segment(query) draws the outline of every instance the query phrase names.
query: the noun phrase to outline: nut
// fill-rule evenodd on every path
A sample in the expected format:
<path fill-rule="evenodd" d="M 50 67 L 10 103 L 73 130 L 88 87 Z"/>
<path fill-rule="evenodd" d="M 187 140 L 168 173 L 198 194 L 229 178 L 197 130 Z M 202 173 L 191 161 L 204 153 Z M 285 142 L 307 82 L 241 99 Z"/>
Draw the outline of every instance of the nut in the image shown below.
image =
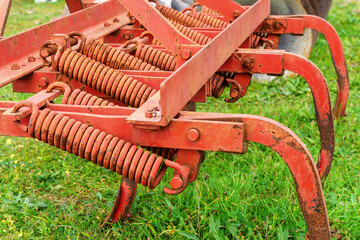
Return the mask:
<path fill-rule="evenodd" d="M 233 12 L 233 16 L 235 19 L 239 17 L 241 14 L 239 10 L 236 10 Z"/>
<path fill-rule="evenodd" d="M 274 31 L 278 31 L 281 30 L 281 29 L 283 26 L 281 22 L 277 21 L 275 21 L 272 25 L 272 27 Z"/>
<path fill-rule="evenodd" d="M 183 184 L 183 180 L 180 176 L 176 175 L 171 179 L 170 184 L 173 189 L 177 189 L 181 188 Z"/>
<path fill-rule="evenodd" d="M 124 36 L 124 39 L 129 40 L 133 38 L 133 36 L 132 32 L 128 31 L 126 31 L 123 36 Z"/>
<path fill-rule="evenodd" d="M 189 60 L 187 59 L 191 58 L 192 54 L 191 51 L 187 49 L 183 49 L 181 52 L 181 58 L 185 60 Z"/>
<path fill-rule="evenodd" d="M 145 113 L 145 117 L 148 118 L 153 118 L 153 111 L 151 110 L 147 110 Z"/>
<path fill-rule="evenodd" d="M 43 77 L 39 79 L 38 85 L 40 88 L 45 87 L 47 87 L 49 83 L 49 81 L 47 77 Z"/>
<path fill-rule="evenodd" d="M 242 62 L 243 67 L 247 68 L 248 69 L 252 68 L 254 65 L 254 61 L 255 61 L 253 57 L 251 57 L 247 56 L 243 58 L 241 64 Z"/>
<path fill-rule="evenodd" d="M 192 128 L 188 130 L 187 135 L 189 141 L 194 142 L 198 141 L 200 138 L 200 132 L 199 130 L 195 128 Z"/>
<path fill-rule="evenodd" d="M 11 70 L 16 70 L 20 69 L 20 66 L 16 63 L 11 65 Z"/>
<path fill-rule="evenodd" d="M 119 18 L 114 18 L 113 21 L 113 23 L 119 23 L 120 22 Z"/>
<path fill-rule="evenodd" d="M 36 60 L 37 59 L 33 56 L 29 56 L 28 58 L 28 62 L 35 62 Z"/>

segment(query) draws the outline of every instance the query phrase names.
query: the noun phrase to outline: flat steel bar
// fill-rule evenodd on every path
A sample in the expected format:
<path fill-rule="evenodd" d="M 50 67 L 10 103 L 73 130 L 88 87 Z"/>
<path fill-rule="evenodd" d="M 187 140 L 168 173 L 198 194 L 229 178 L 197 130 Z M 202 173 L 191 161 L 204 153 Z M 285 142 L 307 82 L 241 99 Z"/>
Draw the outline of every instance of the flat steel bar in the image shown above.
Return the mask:
<path fill-rule="evenodd" d="M 117 30 L 123 26 L 129 23 L 126 12 L 117 1 L 113 0 L 89 8 L 79 12 L 61 18 L 52 22 L 39 26 L 0 41 L 0 88 L 42 67 L 43 63 L 39 59 L 39 49 L 43 43 L 49 39 L 55 33 L 68 33 L 72 31 L 82 31 L 89 37 L 96 38 L 100 38 Z M 118 18 L 120 22 L 116 23 L 111 22 L 114 18 Z M 35 61 L 28 61 L 29 56 L 35 57 Z M 106 27 L 103 24 L 108 21 L 110 25 Z M 99 14 L 99 12 L 105 12 L 108 14 Z"/>
<path fill-rule="evenodd" d="M 11 6 L 12 2 L 12 0 L 1 0 L 0 3 L 0 40 L 3 35 L 5 30 L 5 28 L 7 21 Z"/>
<path fill-rule="evenodd" d="M 253 32 L 270 13 L 270 0 L 260 0 L 251 7 L 214 39 L 193 56 L 176 71 L 166 80 L 161 85 L 160 92 L 158 92 L 144 104 L 133 114 L 128 119 L 129 122 L 140 125 L 166 126 L 200 89 L 208 80 L 223 64 L 232 54 Z M 161 111 L 157 118 L 145 118 L 145 112 L 159 107 Z"/>
<path fill-rule="evenodd" d="M 166 48 L 174 54 L 176 53 L 176 44 L 197 44 L 189 39 L 180 32 L 154 7 L 146 0 L 118 0 L 120 4 L 122 4 L 147 30 L 151 32 L 153 36 L 157 38 Z"/>

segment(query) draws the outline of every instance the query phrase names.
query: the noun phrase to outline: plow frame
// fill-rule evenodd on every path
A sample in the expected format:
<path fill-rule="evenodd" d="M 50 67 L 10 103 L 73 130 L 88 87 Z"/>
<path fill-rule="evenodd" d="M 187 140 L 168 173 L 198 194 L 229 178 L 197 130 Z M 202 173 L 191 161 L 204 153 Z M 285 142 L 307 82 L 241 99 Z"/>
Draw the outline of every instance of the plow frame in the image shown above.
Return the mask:
<path fill-rule="evenodd" d="M 250 49 L 252 33 L 267 33 L 276 46 L 277 36 L 283 34 L 302 34 L 305 28 L 317 30 L 325 36 L 328 41 L 334 64 L 338 77 L 338 96 L 334 109 L 335 117 L 344 116 L 348 97 L 349 83 L 345 60 L 340 40 L 335 30 L 325 20 L 312 16 L 270 16 L 270 0 L 261 0 L 251 6 L 242 6 L 230 0 L 217 5 L 215 0 L 197 1 L 206 6 L 216 10 L 226 17 L 217 17 L 232 23 L 225 29 L 192 28 L 214 39 L 205 46 L 197 45 L 175 28 L 150 4 L 142 0 L 113 0 L 84 9 L 84 4 L 78 5 L 79 1 L 66 1 L 74 7 L 71 15 L 5 39 L 0 40 L 0 88 L 12 82 L 14 91 L 19 92 L 40 92 L 27 100 L 42 110 L 48 109 L 80 121 L 84 121 L 102 131 L 110 132 L 134 144 L 145 146 L 179 149 L 177 163 L 187 167 L 189 183 L 195 181 L 204 156 L 203 151 L 219 151 L 246 154 L 248 142 L 257 142 L 269 147 L 279 154 L 287 164 L 294 180 L 299 201 L 309 232 L 310 239 L 330 239 L 329 223 L 321 183 L 329 173 L 334 151 L 334 131 L 333 116 L 327 83 L 320 70 L 308 60 L 290 53 L 278 50 L 268 50 Z M 101 97 L 107 96 L 78 82 L 73 81 L 60 73 L 45 67 L 39 56 L 38 51 L 42 43 L 50 38 L 55 33 L 68 33 L 72 31 L 83 31 L 87 36 L 96 39 L 104 38 L 104 42 L 111 42 L 113 47 L 122 47 L 116 41 L 124 44 L 125 35 L 130 33 L 132 37 L 139 37 L 144 30 L 139 28 L 140 24 L 149 30 L 164 46 L 153 46 L 161 50 L 173 53 L 177 57 L 178 67 L 174 72 L 119 71 L 134 77 L 159 91 L 140 107 L 136 110 L 125 107 L 95 107 L 73 106 L 52 103 L 61 93 L 56 90 L 51 92 L 43 91 L 50 84 L 57 81 L 68 82 L 73 88 L 79 88 Z M 276 75 L 282 75 L 286 69 L 295 72 L 306 80 L 312 91 L 321 141 L 321 148 L 317 167 L 303 142 L 288 128 L 272 120 L 263 117 L 241 114 L 201 113 L 182 111 L 191 102 L 206 102 L 206 82 L 216 70 L 243 75 L 258 73 Z M 30 137 L 25 128 L 19 128 L 19 121 L 28 126 L 32 111 L 22 107 L 18 113 L 12 111 L 16 103 L 2 101 L 0 105 L 0 135 Z M 107 221 L 115 221 L 129 217 L 136 190 L 136 182 L 123 177 L 115 203 Z M 174 177 L 171 182 L 171 186 L 182 185 L 179 173 L 175 171 Z M 139 21 L 131 27 L 127 26 L 131 21 L 127 15 L 127 10 Z M 213 128 L 220 129 L 221 134 L 214 135 Z M 98 15 L 97 11 L 107 11 L 107 15 Z M 251 67 L 243 63 L 251 58 Z M 234 11 L 229 11 L 229 5 L 234 5 Z M 146 114 L 150 111 L 154 112 L 151 117 Z M 205 60 L 208 64 L 202 64 Z"/>

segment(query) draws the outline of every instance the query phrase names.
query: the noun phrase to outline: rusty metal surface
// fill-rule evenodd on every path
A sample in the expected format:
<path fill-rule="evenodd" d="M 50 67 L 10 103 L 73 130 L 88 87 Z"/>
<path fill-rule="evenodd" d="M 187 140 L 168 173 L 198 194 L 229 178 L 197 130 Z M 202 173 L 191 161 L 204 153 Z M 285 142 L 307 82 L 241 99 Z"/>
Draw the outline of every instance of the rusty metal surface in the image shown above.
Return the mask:
<path fill-rule="evenodd" d="M 245 154 L 250 141 L 257 142 L 270 147 L 281 156 L 288 166 L 293 177 L 299 201 L 309 232 L 309 239 L 329 239 L 330 235 L 328 216 L 320 181 L 329 173 L 334 151 L 334 123 L 327 83 L 319 69 L 309 61 L 294 54 L 273 49 L 279 46 L 279 37 L 288 34 L 303 35 L 312 28 L 324 34 L 329 43 L 340 87 L 335 113 L 344 112 L 348 94 L 348 76 L 342 48 L 335 30 L 326 22 L 317 18 L 304 16 L 270 16 L 270 0 L 262 0 L 251 6 L 244 7 L 231 1 L 200 0 L 207 7 L 198 13 L 195 7 L 179 12 L 161 6 L 155 1 L 155 7 L 142 0 L 118 0 L 97 5 L 54 22 L 18 35 L 8 41 L 0 40 L 0 47 L 9 47 L 10 54 L 4 51 L 0 58 L 0 72 L 4 84 L 14 81 L 14 90 L 21 92 L 40 92 L 24 102 L 0 102 L 0 135 L 32 137 L 93 162 L 123 176 L 123 180 L 114 205 L 107 221 L 112 222 L 129 217 L 131 206 L 135 196 L 137 182 L 151 188 L 157 187 L 168 167 L 175 169 L 169 188 L 163 188 L 166 194 L 178 194 L 183 192 L 188 184 L 196 180 L 206 151 L 219 151 Z M 207 96 L 220 97 L 226 86 L 230 86 L 230 96 L 226 101 L 234 102 L 245 95 L 252 75 L 256 73 L 283 75 L 285 70 L 293 71 L 304 77 L 312 92 L 320 135 L 321 147 L 317 166 L 302 141 L 288 128 L 270 119 L 244 114 L 201 113 L 181 111 L 191 105 L 190 101 L 205 101 Z M 305 11 L 299 1 L 286 1 L 287 13 Z M 61 92 L 64 96 L 60 105 L 51 103 Z M 34 42 L 34 48 L 25 41 L 26 37 Z M 129 20 L 123 5 L 130 11 Z M 43 66 L 40 55 L 46 66 L 52 65 L 52 69 Z M 34 40 L 38 33 L 41 44 Z M 43 45 L 38 55 L 38 50 L 45 40 L 50 40 Z M 20 45 L 9 46 L 17 40 Z M 104 14 L 95 15 L 99 11 L 108 12 Z M 315 11 L 312 1 L 307 1 Z M 29 63 L 23 67 L 21 61 Z M 248 49 L 252 47 L 267 49 Z"/>
<path fill-rule="evenodd" d="M 4 33 L 7 21 L 11 6 L 12 2 L 12 0 L 2 0 L 0 3 L 0 41 Z"/>
<path fill-rule="evenodd" d="M 86 33 L 86 35 L 94 38 L 98 38 L 111 33 L 128 23 L 128 19 L 124 10 L 115 0 L 94 6 L 78 13 L 67 16 L 16 35 L 0 40 L 0 87 L 10 83 L 42 67 L 43 65 L 39 58 L 38 50 L 45 41 L 49 39 L 54 32 L 67 32 L 80 30 Z M 104 22 L 111 21 L 112 23 L 113 18 L 117 18 L 121 20 L 119 23 L 113 23 L 108 27 L 104 27 Z M 19 65 L 19 68 L 15 70 L 10 70 L 13 64 Z M 31 55 L 35 57 L 36 61 L 27 61 Z M 103 12 L 107 11 L 106 15 L 97 14 L 99 12 Z M 12 54 L 6 54 L 10 52 Z"/>
<path fill-rule="evenodd" d="M 237 47 L 241 45 L 251 33 L 261 23 L 262 19 L 269 15 L 270 8 L 268 1 L 261 0 L 255 4 L 237 19 L 227 28 L 207 45 L 193 56 L 190 61 L 181 66 L 178 71 L 172 74 L 171 77 L 162 84 L 160 91 L 151 98 L 137 111 L 133 115 L 129 117 L 128 121 L 137 124 L 149 124 L 157 126 L 166 126 L 171 120 L 201 88 L 211 76 L 214 73 L 207 69 L 217 69 L 221 66 Z M 149 109 L 160 108 L 161 112 L 158 118 L 146 119 L 143 113 Z M 201 64 L 207 59 L 214 55 L 218 58 L 212 58 L 208 65 Z M 181 89 L 181 99 L 172 93 Z M 250 16 L 256 15 L 260 18 L 256 21 Z M 229 43 L 225 49 L 223 46 L 226 41 Z M 230 34 L 230 32 L 234 33 L 236 32 L 242 34 Z"/>
<path fill-rule="evenodd" d="M 66 2 L 66 4 L 71 14 L 72 13 L 73 13 L 84 9 L 85 7 L 82 0 L 65 0 Z"/>

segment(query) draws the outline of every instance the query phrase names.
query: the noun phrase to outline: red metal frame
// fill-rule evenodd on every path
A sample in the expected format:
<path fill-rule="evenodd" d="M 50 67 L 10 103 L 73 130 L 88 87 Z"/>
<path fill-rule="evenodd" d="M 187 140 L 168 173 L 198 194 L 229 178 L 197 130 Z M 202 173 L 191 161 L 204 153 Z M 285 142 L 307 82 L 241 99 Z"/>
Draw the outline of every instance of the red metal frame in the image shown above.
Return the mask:
<path fill-rule="evenodd" d="M 349 89 L 346 65 L 339 37 L 334 29 L 326 21 L 310 16 L 270 17 L 270 0 L 261 0 L 252 6 L 244 7 L 230 1 L 201 0 L 199 2 L 226 16 L 210 14 L 218 19 L 232 22 L 226 29 L 198 28 L 193 29 L 213 39 L 204 46 L 196 44 L 171 24 L 159 11 L 143 0 L 113 0 L 79 11 L 81 1 L 67 1 L 71 12 L 78 12 L 25 32 L 0 41 L 0 87 L 13 82 L 14 92 L 39 92 L 21 105 L 14 102 L 0 102 L 0 135 L 32 137 L 30 129 L 34 128 L 34 118 L 48 114 L 63 114 L 56 117 L 67 116 L 75 121 L 84 122 L 100 131 L 111 133 L 129 143 L 152 148 L 155 152 L 161 149 L 177 149 L 176 163 L 165 159 L 164 164 L 175 169 L 174 176 L 170 183 L 173 189 L 165 188 L 164 193 L 177 194 L 183 191 L 188 183 L 195 181 L 204 158 L 204 151 L 219 151 L 245 154 L 249 141 L 257 142 L 269 147 L 275 151 L 284 159 L 293 176 L 299 201 L 309 232 L 310 239 L 330 239 L 329 223 L 321 183 L 329 173 L 334 151 L 334 124 L 328 87 L 325 79 L 320 70 L 308 60 L 284 51 L 251 49 L 253 34 L 264 33 L 268 34 L 267 40 L 276 47 L 278 43 L 278 36 L 282 34 L 302 34 L 305 27 L 314 29 L 324 34 L 328 41 L 338 76 L 339 92 L 334 111 L 337 117 L 344 115 Z M 54 33 L 67 34 L 73 31 L 81 31 L 89 38 L 102 39 L 117 48 L 123 49 L 121 43 L 134 38 L 149 45 L 155 36 L 164 46 L 151 46 L 158 50 L 175 55 L 177 67 L 173 72 L 158 72 L 126 70 L 114 70 L 114 74 L 122 73 L 136 79 L 138 83 L 146 84 L 158 91 L 141 106 L 137 109 L 124 107 L 122 103 L 103 92 L 92 88 L 87 84 L 73 80 L 64 73 L 46 67 L 39 59 L 39 49 L 43 43 L 51 38 Z M 230 82 L 244 95 L 250 83 L 250 76 L 255 73 L 282 75 L 286 69 L 295 72 L 306 80 L 312 92 L 321 141 L 318 168 L 304 144 L 290 129 L 272 120 L 262 117 L 243 114 L 200 113 L 183 111 L 191 102 L 204 102 L 209 91 L 208 80 L 215 72 L 231 72 L 235 76 Z M 92 106 L 68 105 L 66 97 L 63 104 L 55 104 L 51 102 L 61 94 L 60 90 L 42 91 L 50 84 L 57 81 L 66 82 L 73 89 L 82 89 L 91 94 L 102 97 L 119 106 Z M 112 222 L 129 217 L 131 208 L 136 192 L 136 185 L 134 179 L 124 175 L 115 203 L 107 221 Z M 70 41 L 67 35 L 53 37 L 58 44 L 69 47 Z M 146 39 L 139 37 L 146 29 L 153 35 Z M 127 43 L 127 51 L 131 53 L 138 47 Z M 127 9 L 136 20 L 127 16 Z M 61 54 L 59 49 L 53 60 Z M 107 12 L 106 16 L 97 12 Z"/>
<path fill-rule="evenodd" d="M 10 10 L 12 2 L 12 0 L 2 0 L 0 3 L 0 39 L 1 39 L 4 33 L 6 24 Z"/>

